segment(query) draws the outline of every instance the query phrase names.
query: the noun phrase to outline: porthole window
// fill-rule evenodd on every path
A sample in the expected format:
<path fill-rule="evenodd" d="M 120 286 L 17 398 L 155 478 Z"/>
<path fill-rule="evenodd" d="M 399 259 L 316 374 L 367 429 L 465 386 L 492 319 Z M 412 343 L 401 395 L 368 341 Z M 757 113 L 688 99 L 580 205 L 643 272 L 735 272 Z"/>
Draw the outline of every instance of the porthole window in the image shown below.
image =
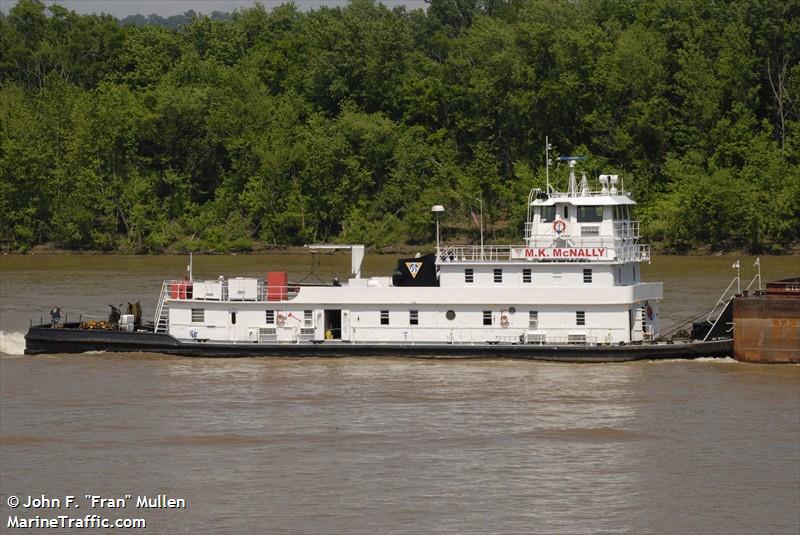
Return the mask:
<path fill-rule="evenodd" d="M 511 308 L 510 306 L 508 310 L 509 314 L 514 314 L 516 311 L 515 307 L 512 306 Z"/>
<path fill-rule="evenodd" d="M 446 318 L 449 320 L 454 320 L 456 316 L 456 313 L 452 310 L 448 310 L 446 313 Z"/>

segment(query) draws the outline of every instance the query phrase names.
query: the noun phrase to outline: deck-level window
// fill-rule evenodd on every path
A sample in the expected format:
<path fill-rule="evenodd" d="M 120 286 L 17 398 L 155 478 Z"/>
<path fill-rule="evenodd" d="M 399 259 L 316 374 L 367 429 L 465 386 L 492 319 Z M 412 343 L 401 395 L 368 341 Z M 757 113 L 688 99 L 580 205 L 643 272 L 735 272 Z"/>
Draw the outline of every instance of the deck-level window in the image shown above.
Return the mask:
<path fill-rule="evenodd" d="M 312 326 L 312 315 L 313 311 L 311 310 L 304 310 L 304 327 L 308 327 Z"/>
<path fill-rule="evenodd" d="M 492 312 L 490 311 L 483 311 L 483 325 L 486 326 L 491 326 L 493 323 Z"/>
<path fill-rule="evenodd" d="M 193 323 L 196 322 L 204 322 L 204 309 L 200 308 L 196 309 L 194 308 L 192 309 L 191 310 L 191 320 Z"/>
<path fill-rule="evenodd" d="M 602 222 L 603 218 L 603 206 L 578 206 L 577 217 L 578 222 Z"/>
<path fill-rule="evenodd" d="M 538 329 L 538 311 L 529 311 L 529 329 L 533 330 Z"/>
<path fill-rule="evenodd" d="M 502 283 L 503 279 L 503 274 L 502 269 L 494 269 L 493 272 L 494 279 L 494 283 Z"/>
<path fill-rule="evenodd" d="M 576 311 L 576 325 L 581 326 L 585 326 L 585 311 Z"/>
<path fill-rule="evenodd" d="M 275 324 L 275 311 L 273 310 L 267 310 L 265 313 L 265 322 L 267 325 L 271 325 Z"/>
<path fill-rule="evenodd" d="M 234 325 L 236 324 L 237 318 L 237 313 L 235 312 L 231 312 L 231 324 Z"/>
<path fill-rule="evenodd" d="M 555 218 L 555 206 L 543 206 L 541 209 L 541 213 L 540 222 L 544 223 L 553 222 Z"/>
<path fill-rule="evenodd" d="M 525 284 L 528 284 L 532 282 L 532 272 L 530 268 L 525 268 L 524 267 L 522 276 L 523 280 L 521 281 Z"/>
<path fill-rule="evenodd" d="M 466 268 L 465 271 L 465 283 L 466 283 L 470 284 L 474 282 L 474 270 L 471 268 Z"/>
<path fill-rule="evenodd" d="M 592 282 L 593 276 L 592 269 L 590 268 L 585 268 L 587 269 L 583 269 L 583 282 L 587 284 L 593 283 Z"/>
<path fill-rule="evenodd" d="M 389 325 L 389 311 L 387 310 L 383 310 L 381 311 L 380 312 L 380 321 L 381 325 Z"/>
<path fill-rule="evenodd" d="M 410 310 L 409 315 L 409 324 L 412 325 L 418 325 L 418 310 Z"/>

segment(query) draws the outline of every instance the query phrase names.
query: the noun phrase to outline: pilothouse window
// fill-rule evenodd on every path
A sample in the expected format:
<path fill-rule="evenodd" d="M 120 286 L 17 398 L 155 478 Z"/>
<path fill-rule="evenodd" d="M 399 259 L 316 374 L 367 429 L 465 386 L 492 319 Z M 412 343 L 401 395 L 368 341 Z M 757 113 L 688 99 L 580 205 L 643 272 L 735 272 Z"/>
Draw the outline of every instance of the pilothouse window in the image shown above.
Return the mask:
<path fill-rule="evenodd" d="M 541 208 L 541 216 L 540 221 L 544 223 L 553 222 L 555 219 L 555 206 L 545 206 Z"/>
<path fill-rule="evenodd" d="M 603 206 L 578 206 L 578 222 L 602 222 L 603 218 Z"/>
<path fill-rule="evenodd" d="M 631 219 L 631 213 L 628 206 L 624 205 L 615 205 L 614 208 L 614 220 L 627 220 Z"/>

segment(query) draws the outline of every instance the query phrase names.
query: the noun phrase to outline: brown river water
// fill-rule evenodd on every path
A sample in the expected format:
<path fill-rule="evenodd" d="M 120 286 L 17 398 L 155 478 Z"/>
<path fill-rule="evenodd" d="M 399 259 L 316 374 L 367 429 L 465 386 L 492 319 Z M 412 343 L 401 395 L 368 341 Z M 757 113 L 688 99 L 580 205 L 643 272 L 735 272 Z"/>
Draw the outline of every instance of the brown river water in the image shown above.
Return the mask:
<path fill-rule="evenodd" d="M 800 366 L 741 364 L 728 359 L 600 364 L 569 364 L 505 361 L 427 361 L 407 359 L 196 359 L 144 354 L 22 355 L 24 330 L 56 304 L 75 322 L 79 314 L 106 316 L 109 304 L 141 299 L 147 316 L 152 314 L 162 279 L 182 276 L 186 257 L 35 255 L 0 256 L 0 531 L 12 533 L 8 518 L 100 515 L 106 518 L 144 518 L 147 528 L 126 531 L 146 533 L 530 533 L 800 534 Z M 662 328 L 711 307 L 733 277 L 735 256 L 714 257 L 657 257 L 642 269 L 644 280 L 665 282 Z M 346 255 L 320 256 L 313 266 L 309 256 L 273 255 L 265 256 L 195 256 L 197 277 L 255 276 L 272 269 L 289 269 L 291 279 L 322 280 L 345 276 L 350 262 Z M 798 257 L 764 257 L 761 261 L 765 281 L 800 274 Z M 9 500 L 74 496 L 81 508 L 9 506 Z M 184 498 L 186 508 L 164 509 L 136 507 L 137 496 Z M 394 257 L 367 256 L 365 275 L 390 274 Z M 86 494 L 112 498 L 131 496 L 124 509 L 93 507 Z M 743 286 L 749 282 L 754 258 L 742 258 Z M 48 529 L 48 533 L 97 530 Z"/>

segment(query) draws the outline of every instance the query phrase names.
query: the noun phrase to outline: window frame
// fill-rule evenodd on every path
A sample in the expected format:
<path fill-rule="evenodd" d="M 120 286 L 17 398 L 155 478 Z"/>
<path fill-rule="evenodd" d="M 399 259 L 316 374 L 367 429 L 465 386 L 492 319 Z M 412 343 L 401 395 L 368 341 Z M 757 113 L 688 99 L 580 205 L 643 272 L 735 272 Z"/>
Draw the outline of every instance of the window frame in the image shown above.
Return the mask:
<path fill-rule="evenodd" d="M 493 314 L 491 310 L 484 310 L 483 313 L 483 325 L 486 326 L 491 326 L 494 324 L 493 321 Z"/>
<path fill-rule="evenodd" d="M 603 221 L 604 213 L 604 208 L 600 205 L 582 205 L 577 207 L 577 223 L 599 223 Z"/>
<path fill-rule="evenodd" d="M 390 325 L 390 311 L 388 310 L 381 310 L 380 313 L 380 325 Z"/>
<path fill-rule="evenodd" d="M 417 310 L 409 310 L 409 325 L 419 325 L 419 311 Z"/>
<path fill-rule="evenodd" d="M 474 282 L 474 268 L 465 268 L 464 275 L 464 280 L 465 284 L 473 284 Z"/>
<path fill-rule="evenodd" d="M 523 268 L 522 273 L 522 283 L 525 284 L 531 284 L 532 282 L 532 269 L 530 268 Z"/>
<path fill-rule="evenodd" d="M 586 315 L 585 311 L 576 311 L 576 325 L 579 326 L 585 326 L 586 324 Z"/>

